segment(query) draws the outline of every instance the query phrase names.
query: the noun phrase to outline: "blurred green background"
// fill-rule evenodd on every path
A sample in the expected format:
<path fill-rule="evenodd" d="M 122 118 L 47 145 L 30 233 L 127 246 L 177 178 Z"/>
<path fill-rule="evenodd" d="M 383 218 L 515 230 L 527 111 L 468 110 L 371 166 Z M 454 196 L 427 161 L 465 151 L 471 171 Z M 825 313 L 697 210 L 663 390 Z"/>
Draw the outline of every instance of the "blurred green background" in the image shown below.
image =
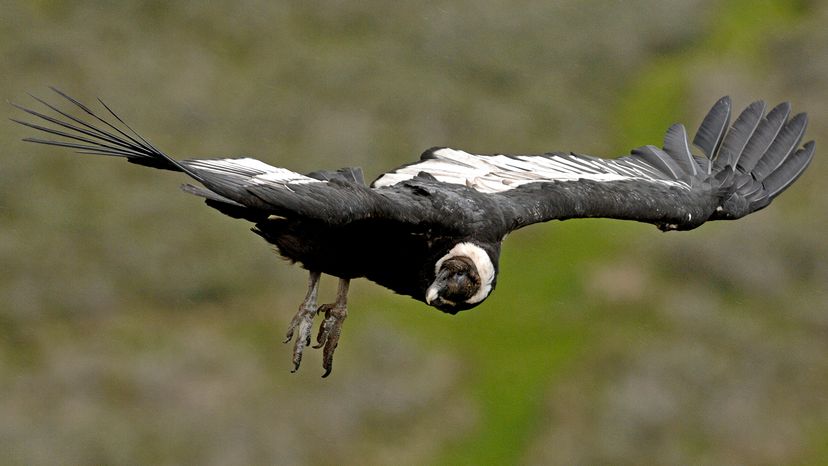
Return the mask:
<path fill-rule="evenodd" d="M 822 182 L 828 171 L 828 1 L 637 0 L 353 2 L 189 1 L 81 2 L 1 0 L 0 5 L 0 69 L 3 99 L 31 105 L 27 92 L 47 98 L 52 84 L 87 102 L 100 96 L 155 145 L 178 157 L 251 155 L 298 172 L 361 165 L 369 178 L 415 158 L 427 147 L 445 145 L 476 152 L 538 153 L 560 149 L 616 157 L 641 144 L 659 144 L 668 125 L 681 120 L 694 130 L 711 104 L 729 93 L 739 110 L 755 99 L 786 100 L 812 116 L 807 138 L 818 140 L 816 159 L 804 177 L 768 209 L 740 221 L 712 223 L 692 232 L 664 234 L 647 225 L 600 220 L 551 223 L 514 233 L 504 245 L 498 291 L 478 308 L 452 317 L 361 280 L 352 285 L 349 316 L 331 378 L 322 381 L 319 351 L 307 352 L 301 372 L 290 375 L 290 348 L 280 340 L 304 293 L 307 273 L 278 259 L 245 223 L 222 216 L 178 189 L 182 176 L 19 142 L 31 132 L 8 121 L 0 126 L 0 456 L 5 464 L 815 464 L 828 462 L 828 198 Z M 322 297 L 332 300 L 336 280 L 326 279 Z M 6 105 L 6 117 L 22 115 Z"/>

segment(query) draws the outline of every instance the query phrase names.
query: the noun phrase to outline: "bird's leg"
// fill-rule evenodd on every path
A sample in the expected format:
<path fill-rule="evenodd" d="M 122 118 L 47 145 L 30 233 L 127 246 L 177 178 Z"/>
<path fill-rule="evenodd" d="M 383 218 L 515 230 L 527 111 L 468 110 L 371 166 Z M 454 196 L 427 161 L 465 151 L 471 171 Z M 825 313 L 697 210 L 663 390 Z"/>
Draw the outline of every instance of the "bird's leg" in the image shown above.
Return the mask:
<path fill-rule="evenodd" d="M 325 312 L 325 317 L 320 326 L 317 338 L 317 344 L 314 348 L 324 347 L 323 352 L 323 367 L 325 371 L 322 377 L 326 377 L 331 373 L 332 367 L 333 356 L 338 344 L 341 333 L 342 324 L 347 316 L 347 297 L 350 280 L 346 279 L 340 279 L 335 303 L 331 304 L 324 304 L 319 307 L 319 312 Z"/>
<path fill-rule="evenodd" d="M 317 303 L 317 298 L 318 290 L 321 274 L 320 272 L 311 271 L 309 275 L 309 282 L 307 294 L 298 311 L 293 317 L 288 329 L 284 343 L 288 343 L 293 337 L 295 331 L 298 327 L 298 334 L 294 344 L 293 357 L 293 361 L 294 367 L 292 372 L 296 372 L 300 365 L 304 348 L 311 343 L 311 335 L 313 320 L 318 312 Z"/>

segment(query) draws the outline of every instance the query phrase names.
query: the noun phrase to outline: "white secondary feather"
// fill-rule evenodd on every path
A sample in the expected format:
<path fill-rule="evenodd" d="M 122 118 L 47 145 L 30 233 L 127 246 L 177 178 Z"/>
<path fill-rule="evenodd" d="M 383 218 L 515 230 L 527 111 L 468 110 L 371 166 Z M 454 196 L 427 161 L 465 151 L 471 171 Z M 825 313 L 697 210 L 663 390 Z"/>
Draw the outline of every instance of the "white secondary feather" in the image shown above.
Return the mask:
<path fill-rule="evenodd" d="M 286 169 L 272 166 L 258 160 L 250 158 L 236 158 L 232 159 L 204 159 L 187 161 L 187 165 L 197 170 L 204 170 L 238 175 L 248 177 L 253 184 L 296 184 L 319 183 L 324 181 L 314 179 Z"/>
<path fill-rule="evenodd" d="M 292 184 L 324 183 L 326 181 L 319 180 L 302 175 L 283 168 L 277 168 L 276 170 L 254 177 L 252 182 L 259 184 L 268 184 L 273 183 Z"/>
<path fill-rule="evenodd" d="M 490 155 L 475 155 L 459 150 L 444 148 L 433 152 L 431 158 L 401 168 L 383 175 L 374 184 L 375 188 L 389 186 L 414 178 L 419 172 L 427 172 L 441 182 L 464 185 L 484 193 L 493 193 L 506 191 L 525 184 L 538 182 L 588 180 L 604 182 L 636 179 L 670 184 L 687 185 L 681 181 L 667 178 L 661 173 L 644 162 L 633 159 L 612 160 L 570 155 L 522 156 Z"/>

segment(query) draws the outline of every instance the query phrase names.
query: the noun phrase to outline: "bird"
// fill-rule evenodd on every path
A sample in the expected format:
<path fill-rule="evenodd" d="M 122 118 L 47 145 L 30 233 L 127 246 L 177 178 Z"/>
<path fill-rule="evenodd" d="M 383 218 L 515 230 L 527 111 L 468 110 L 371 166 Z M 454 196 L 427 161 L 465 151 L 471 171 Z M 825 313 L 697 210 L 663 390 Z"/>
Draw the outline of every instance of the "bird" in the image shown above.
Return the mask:
<path fill-rule="evenodd" d="M 415 161 L 382 174 L 368 185 L 360 168 L 352 167 L 301 174 L 248 157 L 177 160 L 156 147 L 134 130 L 99 97 L 97 111 L 52 86 L 59 104 L 31 95 L 39 110 L 12 103 L 27 118 L 11 120 L 37 131 L 38 137 L 24 137 L 23 141 L 71 149 L 79 153 L 126 158 L 127 162 L 152 168 L 181 172 L 193 180 L 180 187 L 227 216 L 252 222 L 252 231 L 274 246 L 280 255 L 308 270 L 308 291 L 288 326 L 284 342 L 292 342 L 292 373 L 299 369 L 305 349 L 310 346 L 315 318 L 321 316 L 313 348 L 322 348 L 323 377 L 329 376 L 348 311 L 347 300 L 350 281 L 361 277 L 452 315 L 484 303 L 496 287 L 502 241 L 514 230 L 546 221 L 600 217 L 649 223 L 664 231 L 691 230 L 710 220 L 734 220 L 762 209 L 800 177 L 814 157 L 815 141 L 801 144 L 808 121 L 805 112 L 791 116 L 791 104 L 784 102 L 769 110 L 764 101 L 752 102 L 731 122 L 732 100 L 727 96 L 718 99 L 703 119 L 690 145 L 684 125 L 670 125 L 661 147 L 646 144 L 616 158 L 601 158 L 573 152 L 551 152 L 538 155 L 476 154 L 446 147 L 430 147 Z M 323 274 L 339 279 L 335 302 L 318 304 L 319 283 Z"/>

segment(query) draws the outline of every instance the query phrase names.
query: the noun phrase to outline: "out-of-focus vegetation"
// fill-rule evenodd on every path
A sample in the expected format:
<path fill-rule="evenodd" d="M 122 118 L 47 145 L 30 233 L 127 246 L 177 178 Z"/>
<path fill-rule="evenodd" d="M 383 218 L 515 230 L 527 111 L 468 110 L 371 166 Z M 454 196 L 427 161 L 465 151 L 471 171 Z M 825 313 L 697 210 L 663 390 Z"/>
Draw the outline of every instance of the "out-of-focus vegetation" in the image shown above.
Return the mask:
<path fill-rule="evenodd" d="M 730 93 L 740 108 L 756 98 L 789 101 L 812 116 L 807 138 L 818 139 L 816 160 L 804 177 L 768 209 L 738 222 L 710 224 L 692 232 L 664 234 L 649 226 L 600 220 L 554 223 L 514 233 L 505 243 L 498 290 L 482 307 L 451 317 L 362 281 L 352 286 L 350 313 L 332 377 L 322 381 L 319 354 L 309 353 L 299 374 L 289 374 L 289 348 L 279 342 L 304 293 L 305 273 L 278 260 L 245 224 L 222 216 L 177 189 L 181 176 L 19 142 L 31 132 L 9 123 L 0 125 L 0 455 L 11 464 L 251 464 L 515 464 L 813 464 L 828 461 L 828 197 L 820 180 L 828 170 L 822 147 L 828 142 L 828 1 L 685 0 L 418 2 L 78 2 L 5 0 L 0 15 L 0 64 L 3 99 L 28 103 L 27 91 L 43 97 L 52 83 L 87 101 L 100 96 L 154 143 L 175 156 L 251 155 L 299 171 L 361 164 L 370 177 L 415 158 L 427 146 L 448 145 L 472 151 L 536 153 L 558 149 L 617 156 L 638 145 L 659 142 L 669 124 L 680 120 L 694 127 L 717 97 Z"/>

